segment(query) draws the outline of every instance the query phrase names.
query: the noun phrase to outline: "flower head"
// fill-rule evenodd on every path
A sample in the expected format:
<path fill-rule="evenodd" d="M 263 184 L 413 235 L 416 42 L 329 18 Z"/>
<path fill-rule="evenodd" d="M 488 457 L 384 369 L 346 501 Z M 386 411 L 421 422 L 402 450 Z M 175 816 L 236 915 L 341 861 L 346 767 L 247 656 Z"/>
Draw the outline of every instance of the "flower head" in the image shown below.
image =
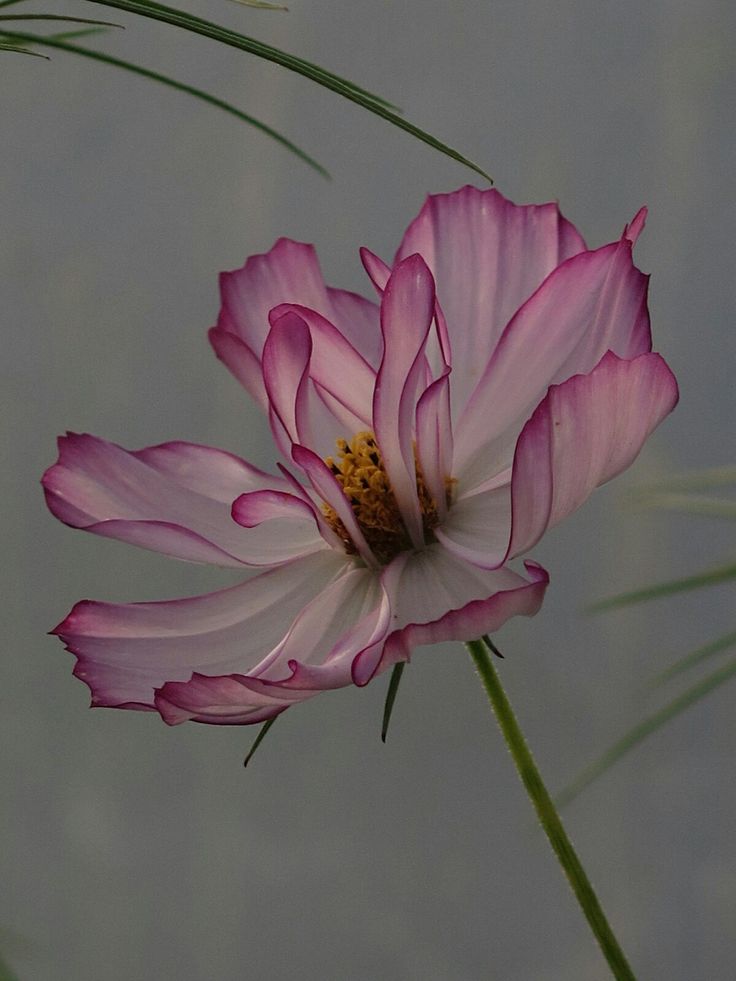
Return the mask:
<path fill-rule="evenodd" d="M 581 505 L 593 490 L 632 464 L 647 437 L 677 402 L 677 382 L 661 357 L 651 352 L 646 278 L 632 263 L 632 247 L 645 221 L 642 209 L 618 241 L 592 251 L 554 204 L 516 207 L 497 192 L 469 188 L 429 198 L 407 231 L 391 267 L 365 249 L 361 255 L 379 302 L 325 286 L 312 247 L 285 239 L 221 279 L 222 308 L 209 337 L 216 353 L 267 414 L 283 462 L 275 477 L 224 451 L 177 441 L 132 452 L 91 436 L 71 434 L 61 440 L 59 459 L 42 478 L 50 510 L 64 523 L 184 559 L 258 570 L 242 584 L 201 597 L 154 603 L 79 602 L 55 631 L 77 657 L 75 673 L 91 687 L 93 705 L 155 710 L 170 724 L 190 719 L 216 724 L 263 721 L 322 690 L 366 682 L 423 643 L 472 639 L 497 629 L 511 616 L 538 612 L 548 580 L 545 570 L 527 560 L 525 577 L 507 564 L 530 550 L 548 529 Z"/>

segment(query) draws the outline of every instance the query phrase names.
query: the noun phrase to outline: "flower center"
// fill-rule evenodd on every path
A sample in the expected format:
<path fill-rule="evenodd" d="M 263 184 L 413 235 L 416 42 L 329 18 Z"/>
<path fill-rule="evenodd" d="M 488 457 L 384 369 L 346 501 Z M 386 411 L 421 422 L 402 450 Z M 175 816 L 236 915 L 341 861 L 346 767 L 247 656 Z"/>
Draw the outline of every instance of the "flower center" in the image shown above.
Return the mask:
<path fill-rule="evenodd" d="M 343 439 L 336 440 L 337 452 L 335 457 L 327 457 L 325 461 L 343 490 L 367 543 L 381 564 L 387 564 L 400 552 L 414 548 L 404 523 L 383 464 L 381 453 L 373 433 L 369 431 L 358 432 L 350 441 Z M 426 485 L 419 463 L 415 458 L 417 493 L 421 511 L 425 544 L 434 541 L 433 530 L 439 522 L 437 505 Z M 348 554 L 357 554 L 356 547 L 343 523 L 331 506 L 324 504 L 323 510 L 328 523 L 342 540 Z M 451 483 L 448 479 L 448 504 Z"/>

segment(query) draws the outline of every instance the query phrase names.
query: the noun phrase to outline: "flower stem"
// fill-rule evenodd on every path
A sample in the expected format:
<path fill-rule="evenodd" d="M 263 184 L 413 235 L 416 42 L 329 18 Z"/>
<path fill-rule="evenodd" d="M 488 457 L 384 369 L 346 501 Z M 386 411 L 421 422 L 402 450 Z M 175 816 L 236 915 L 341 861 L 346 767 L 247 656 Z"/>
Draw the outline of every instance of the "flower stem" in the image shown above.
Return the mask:
<path fill-rule="evenodd" d="M 568 837 L 534 760 L 494 666 L 488 649 L 480 639 L 466 645 L 482 681 L 499 725 L 518 771 L 520 777 L 535 808 L 538 818 L 567 877 L 571 887 L 615 978 L 619 981 L 635 981 L 635 977 L 601 907 L 593 888 Z"/>

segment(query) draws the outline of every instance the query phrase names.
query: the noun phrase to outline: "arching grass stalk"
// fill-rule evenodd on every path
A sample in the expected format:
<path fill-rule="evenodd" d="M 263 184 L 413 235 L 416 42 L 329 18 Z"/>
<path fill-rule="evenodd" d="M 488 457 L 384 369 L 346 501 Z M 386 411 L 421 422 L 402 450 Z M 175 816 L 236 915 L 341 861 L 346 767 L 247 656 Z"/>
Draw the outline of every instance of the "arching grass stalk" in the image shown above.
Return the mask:
<path fill-rule="evenodd" d="M 490 649 L 482 640 L 475 640 L 466 645 L 480 676 L 499 725 L 518 771 L 520 777 L 535 808 L 537 815 L 554 851 L 562 866 L 575 896 L 608 963 L 614 977 L 620 981 L 635 981 L 635 977 L 601 907 L 591 884 L 563 826 L 554 804 L 546 788 L 493 664 Z"/>

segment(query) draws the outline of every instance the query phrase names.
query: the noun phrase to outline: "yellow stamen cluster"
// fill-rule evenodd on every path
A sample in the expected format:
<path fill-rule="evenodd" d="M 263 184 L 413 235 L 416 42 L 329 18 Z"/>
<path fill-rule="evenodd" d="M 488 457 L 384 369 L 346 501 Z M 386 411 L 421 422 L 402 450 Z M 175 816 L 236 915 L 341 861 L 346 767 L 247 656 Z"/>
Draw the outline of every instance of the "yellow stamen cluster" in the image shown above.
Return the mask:
<path fill-rule="evenodd" d="M 337 457 L 327 457 L 325 461 L 343 490 L 366 540 L 379 562 L 385 564 L 402 551 L 412 548 L 412 543 L 403 521 L 383 463 L 380 451 L 373 432 L 365 431 L 356 434 L 350 441 L 337 439 Z M 416 461 L 417 492 L 422 516 L 425 542 L 434 540 L 433 531 L 439 522 L 437 506 L 426 485 L 418 461 Z M 356 554 L 356 547 L 343 523 L 331 506 L 324 505 L 323 510 L 328 522 L 341 538 L 348 554 Z"/>

